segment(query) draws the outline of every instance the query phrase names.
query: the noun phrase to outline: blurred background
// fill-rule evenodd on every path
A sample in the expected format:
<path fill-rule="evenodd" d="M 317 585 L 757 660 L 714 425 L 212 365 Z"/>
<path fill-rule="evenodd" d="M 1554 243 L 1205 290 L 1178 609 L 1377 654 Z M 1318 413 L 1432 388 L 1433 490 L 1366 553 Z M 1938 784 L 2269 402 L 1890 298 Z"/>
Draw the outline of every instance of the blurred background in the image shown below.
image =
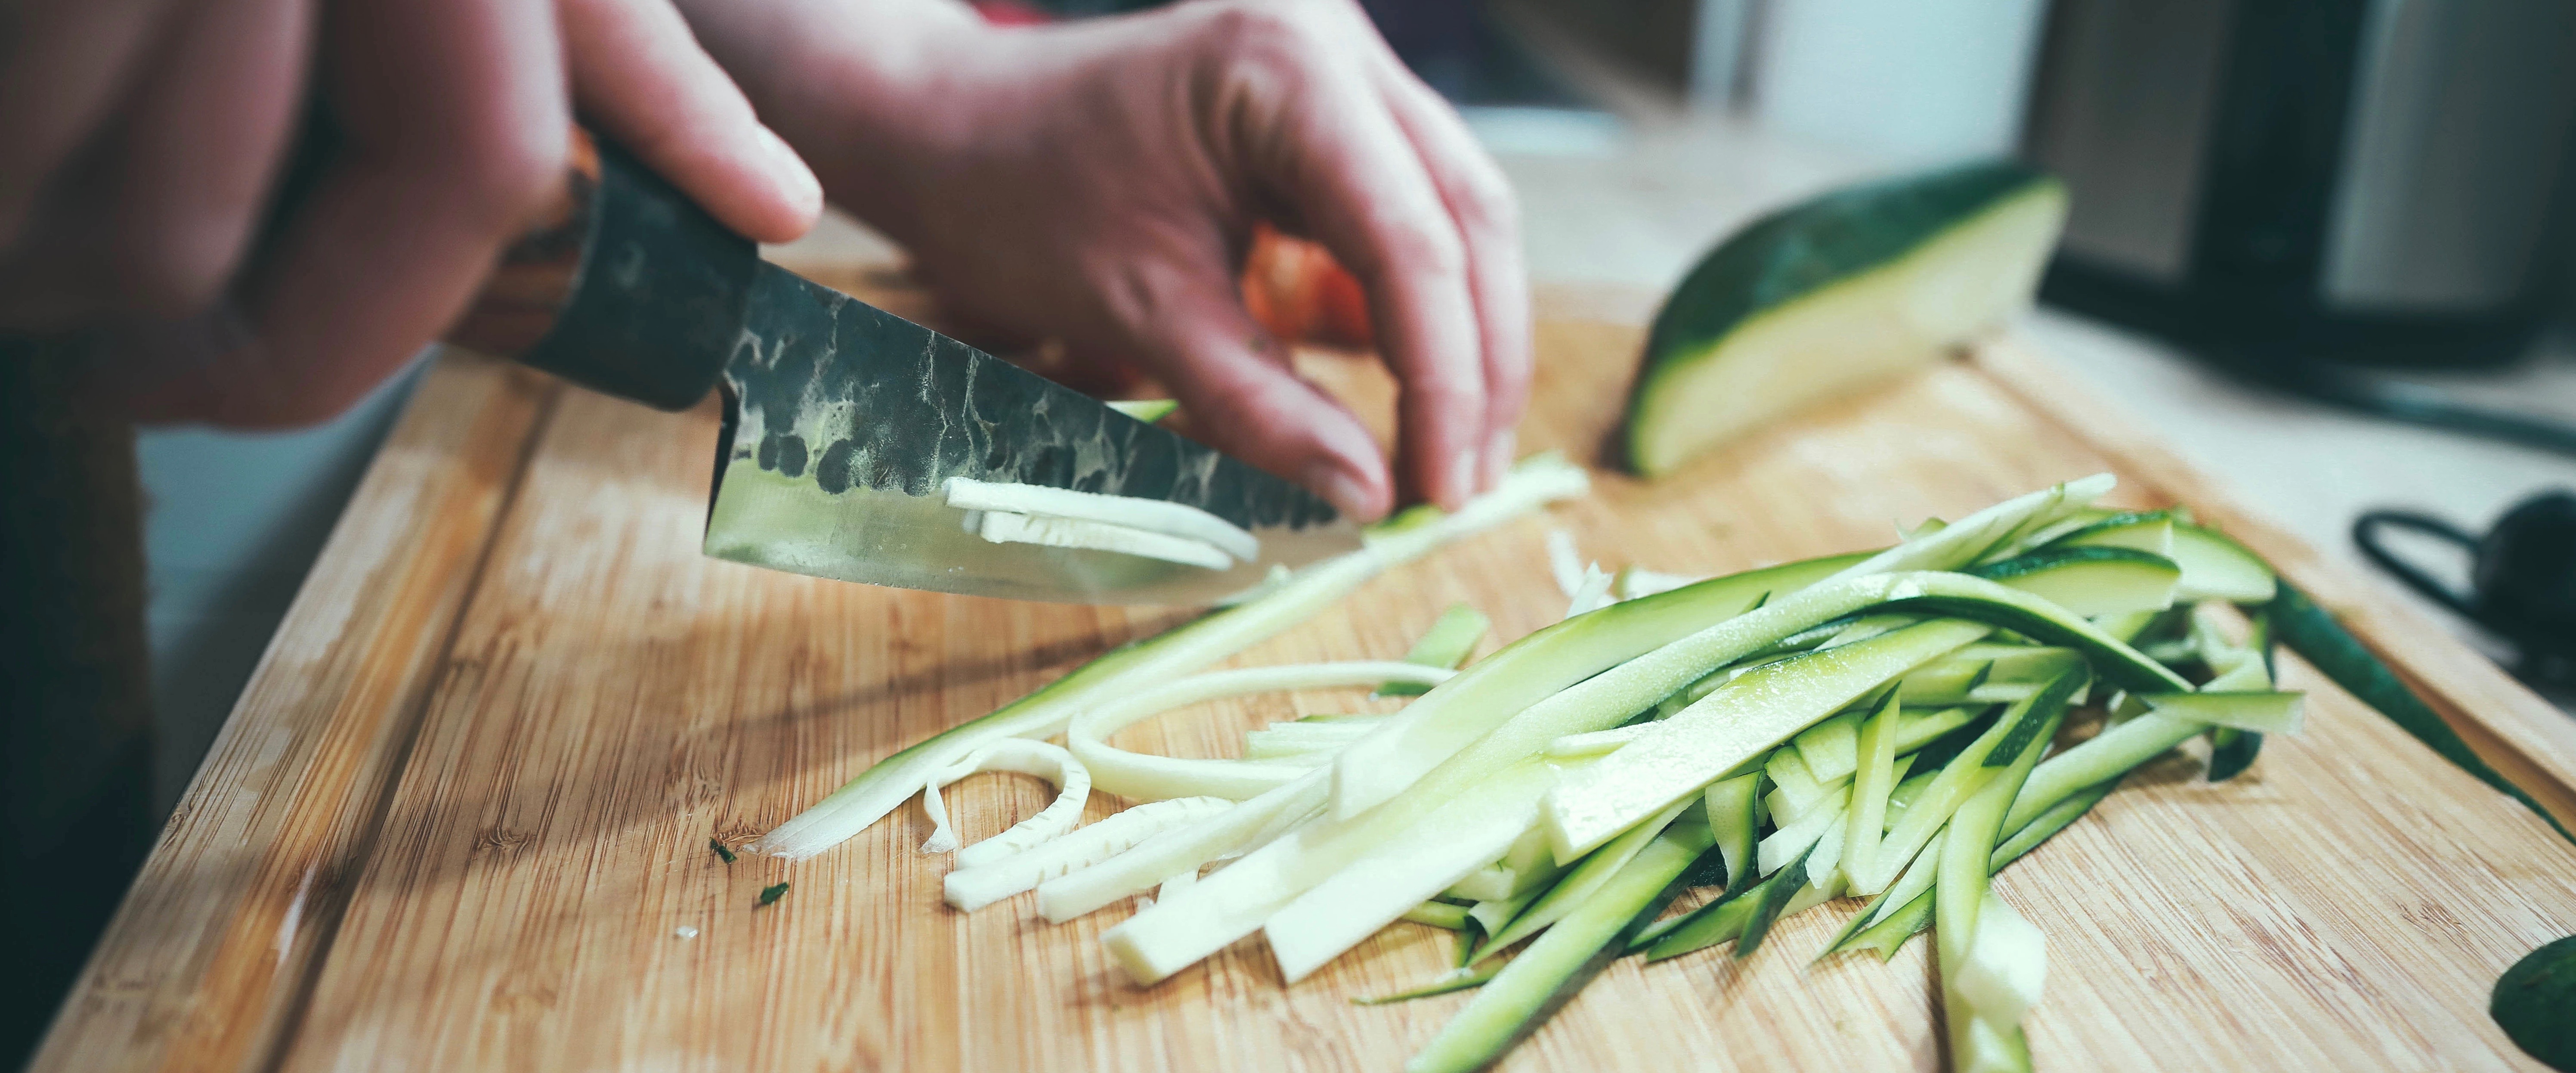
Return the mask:
<path fill-rule="evenodd" d="M 2378 525 L 2390 555 L 2417 564 L 2448 624 L 2567 703 L 2561 683 L 2576 561 L 2576 502 L 2539 503 L 2495 539 L 2478 539 L 2517 502 L 2576 484 L 2576 289 L 2564 268 L 2576 244 L 2566 156 L 2576 105 L 2576 7 L 2561 0 L 2320 0 L 2296 4 L 2197 0 L 1370 0 L 1366 6 L 1406 62 L 1456 103 L 1520 190 L 1533 279 L 1556 298 L 1639 323 L 1692 260 L 1751 215 L 1843 181 L 1968 157 L 2019 153 L 2064 175 L 2074 196 L 2068 233 L 2028 332 L 2198 464 L 2323 550 L 2359 560 L 2354 520 L 2384 507 L 2411 512 Z M 139 448 L 149 504 L 150 615 L 162 809 L 175 801 L 244 683 L 408 386 L 400 382 L 329 426 L 292 434 L 146 433 Z M 979 4 L 999 23 L 1095 17 L 1145 5 L 1115 0 Z M 778 258 L 837 256 L 877 240 L 839 219 Z"/>

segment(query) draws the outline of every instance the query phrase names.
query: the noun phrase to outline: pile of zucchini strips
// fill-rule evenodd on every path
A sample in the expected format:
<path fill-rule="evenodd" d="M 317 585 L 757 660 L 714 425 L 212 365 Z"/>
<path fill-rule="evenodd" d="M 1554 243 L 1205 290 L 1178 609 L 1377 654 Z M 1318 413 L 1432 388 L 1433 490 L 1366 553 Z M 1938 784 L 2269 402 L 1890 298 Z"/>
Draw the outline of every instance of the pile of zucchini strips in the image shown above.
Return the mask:
<path fill-rule="evenodd" d="M 1038 914 L 1058 922 L 1147 895 L 1102 941 L 1135 983 L 1149 986 L 1258 931 L 1292 985 L 1399 920 L 1455 931 L 1456 969 L 1382 1002 L 1475 991 L 1408 1069 L 1465 1071 L 1491 1065 L 1618 957 L 1658 961 L 1725 944 L 1750 958 L 1784 918 L 1840 898 L 1870 899 L 1818 957 L 1868 950 L 1886 958 L 1931 928 L 1951 1061 L 1958 1070 L 2029 1069 L 2022 1025 L 2046 975 L 2042 935 L 1989 890 L 1991 878 L 2094 808 L 2130 772 L 2198 736 L 2210 739 L 2208 778 L 2226 779 L 2252 764 L 2265 734 L 2298 732 L 2301 695 L 2274 690 L 2266 614 L 2276 581 L 2262 560 L 2181 510 L 2119 511 L 2094 506 L 2113 479 L 2088 477 L 2004 502 L 1953 523 L 1923 522 L 1893 546 L 1702 579 L 1579 564 L 1567 540 L 1552 546 L 1568 616 L 1468 663 L 1488 624 L 1473 608 L 1451 608 L 1403 660 L 1204 670 L 1322 611 L 1389 566 L 1585 490 L 1580 469 L 1544 455 L 1522 463 L 1500 489 L 1453 516 L 1422 508 L 1373 529 L 1367 551 L 1303 571 L 1256 598 L 1104 656 L 1009 707 L 894 755 L 751 848 L 793 858 L 821 852 L 919 793 L 939 825 L 928 851 L 955 851 L 946 898 L 969 911 L 1033 890 Z M 1255 692 L 1365 686 L 1412 700 L 1389 714 L 1311 716 L 1251 731 L 1233 759 L 1163 757 L 1109 745 L 1117 729 L 1180 707 Z M 958 848 L 938 796 L 946 782 L 995 768 L 1041 774 L 1063 789 L 1056 803 L 998 836 Z M 1075 827 L 1093 788 L 1135 803 L 1107 820 Z"/>

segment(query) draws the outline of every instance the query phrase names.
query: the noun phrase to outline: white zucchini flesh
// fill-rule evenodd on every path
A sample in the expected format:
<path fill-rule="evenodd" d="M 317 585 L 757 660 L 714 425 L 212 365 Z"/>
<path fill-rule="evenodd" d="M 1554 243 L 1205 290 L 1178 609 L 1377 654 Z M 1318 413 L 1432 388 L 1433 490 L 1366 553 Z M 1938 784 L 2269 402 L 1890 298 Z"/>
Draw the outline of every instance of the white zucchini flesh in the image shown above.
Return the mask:
<path fill-rule="evenodd" d="M 1546 534 L 1545 543 L 1551 575 L 1563 595 L 1569 599 L 1575 597 L 1582 587 L 1588 567 L 1586 561 L 1582 559 L 1570 533 L 1562 529 L 1552 529 Z"/>
<path fill-rule="evenodd" d="M 1354 862 L 1407 835 L 1435 809 L 1385 809 L 1354 822 L 1307 822 L 1218 871 L 1178 897 L 1163 901 L 1112 928 L 1103 937 L 1112 955 L 1137 983 L 1151 984 L 1258 930 L 1279 910 Z M 1500 771 L 1436 806 L 1441 815 L 1461 818 L 1516 813 L 1555 780 L 1543 763 L 1522 761 L 1517 772 Z M 1476 848 L 1478 854 L 1441 882 L 1411 895 L 1393 913 L 1432 896 L 1479 864 L 1503 853 L 1520 831 L 1516 828 Z M 1453 826 L 1433 828 L 1425 833 L 1491 835 L 1500 825 L 1458 833 Z"/>
<path fill-rule="evenodd" d="M 1551 759 L 1568 760 L 1596 757 L 1614 751 L 1644 734 L 1650 724 L 1637 724 L 1577 734 L 1565 735 L 1552 740 L 1547 746 L 1544 755 Z"/>
<path fill-rule="evenodd" d="M 959 867 L 945 875 L 942 888 L 947 903 L 969 912 L 1039 886 L 1042 882 L 1112 857 L 1161 832 L 1205 820 L 1235 806 L 1222 798 L 1199 797 L 1174 799 L 1141 804 L 999 860 L 972 867 Z"/>
<path fill-rule="evenodd" d="M 1804 763 L 1807 773 L 1821 783 L 1851 776 L 1857 766 L 1857 746 L 1859 726 L 1866 712 L 1851 711 L 1830 718 L 1802 732 L 1792 740 L 1799 757 Z"/>
<path fill-rule="evenodd" d="M 1743 869 L 1758 859 L 1756 792 L 1763 776 L 1758 772 L 1713 782 L 1703 795 L 1714 845 L 1720 849 L 1727 872 L 1729 890 L 1741 889 L 1742 885 L 1735 882 Z"/>
<path fill-rule="evenodd" d="M 1445 545 L 1528 514 L 1552 502 L 1582 495 L 1590 485 L 1585 470 L 1550 452 L 1522 460 L 1493 491 L 1473 499 L 1452 515 L 1418 508 L 1364 532 L 1364 550 L 1308 567 L 1256 597 L 1143 642 L 1108 653 L 991 714 L 953 728 L 877 762 L 826 797 L 753 843 L 749 850 L 794 860 L 813 856 L 861 832 L 921 790 L 928 777 L 990 741 L 1013 737 L 1041 738 L 1056 735 L 1080 709 L 1213 664 L 1313 617 L 1390 567 L 1418 558 Z"/>
<path fill-rule="evenodd" d="M 1184 540 L 1215 549 L 1235 559 L 1250 561 L 1260 558 L 1259 540 L 1250 532 L 1198 507 L 1156 499 L 1110 495 L 1037 485 L 987 482 L 958 477 L 949 479 L 944 488 L 948 505 L 964 510 L 1015 514 L 1037 518 L 1085 521 Z"/>
<path fill-rule="evenodd" d="M 1564 617 L 1570 618 L 1593 611 L 1619 601 L 1611 595 L 1612 578 L 1596 565 L 1587 563 L 1575 592 L 1570 596 L 1568 609 Z"/>
<path fill-rule="evenodd" d="M 2017 1025 L 2027 1011 L 2039 1002 L 2046 977 L 2045 941 L 2041 932 L 1990 890 L 1978 913 L 1973 941 L 1957 981 L 1957 989 L 1980 1017 L 2000 1027 Z"/>
<path fill-rule="evenodd" d="M 1664 830 L 1687 807 L 1679 804 L 1622 835 L 1586 857 L 1567 876 L 1481 945 L 1475 964 L 1564 918 L 1592 896 Z"/>
<path fill-rule="evenodd" d="M 1125 797 L 1146 801 L 1185 796 L 1215 796 L 1244 801 L 1293 780 L 1311 769 L 1311 765 L 1279 761 L 1180 758 L 1132 752 L 1107 744 L 1106 738 L 1120 729 L 1178 707 L 1245 694 L 1286 690 L 1378 685 L 1392 680 L 1436 685 L 1457 673 L 1445 669 L 1395 661 L 1355 661 L 1347 662 L 1248 668 L 1204 673 L 1150 687 L 1127 698 L 1107 702 L 1073 717 L 1065 733 L 1073 755 L 1091 768 L 1091 777 L 1102 790 Z"/>
<path fill-rule="evenodd" d="M 1292 984 L 1376 933 L 1412 907 L 1434 896 L 1501 852 L 1535 824 L 1537 797 L 1556 780 L 1555 772 L 1543 763 L 1530 763 L 1508 771 L 1475 793 L 1460 795 L 1287 903 L 1263 923 L 1263 934 L 1284 977 Z"/>
<path fill-rule="evenodd" d="M 2303 727 L 2304 694 L 2296 692 L 2203 690 L 2194 693 L 2137 695 L 2152 711 L 2184 720 L 2266 734 L 2298 735 Z"/>
<path fill-rule="evenodd" d="M 1218 546 L 1206 542 L 1107 523 L 1082 519 L 1046 517 L 991 510 L 970 512 L 966 517 L 967 529 L 990 543 L 1017 543 L 1112 552 L 1218 570 L 1230 569 L 1236 561 Z"/>
<path fill-rule="evenodd" d="M 924 853 L 956 852 L 956 867 L 968 867 L 999 860 L 1071 830 L 1078 823 L 1093 783 L 1085 766 L 1060 746 L 1023 739 L 1007 739 L 991 743 L 932 778 L 924 787 L 924 808 L 934 823 L 933 833 L 921 848 Z M 997 835 L 961 849 L 940 794 L 940 788 L 976 772 L 1006 771 L 1045 777 L 1059 789 L 1058 797 L 1041 811 Z"/>
<path fill-rule="evenodd" d="M 1168 830 L 1100 863 L 1046 881 L 1038 887 L 1038 909 L 1049 922 L 1062 923 L 1153 888 L 1182 871 L 1196 869 L 1223 856 L 1257 847 L 1322 806 L 1328 787 L 1326 772 L 1319 768 L 1294 781 L 1199 822 Z"/>
<path fill-rule="evenodd" d="M 1829 830 L 1841 826 L 1849 795 L 1847 789 L 1826 798 L 1819 806 L 1761 840 L 1758 847 L 1757 868 L 1760 875 L 1772 875 L 1820 845 Z M 1810 862 L 1810 874 L 1828 874 L 1830 869 L 1820 868 Z"/>
<path fill-rule="evenodd" d="M 1672 590 L 1707 579 L 1708 575 L 1691 575 L 1660 572 L 1631 565 L 1619 571 L 1614 580 L 1613 593 L 1619 600 L 1628 600 Z"/>
<path fill-rule="evenodd" d="M 1763 668 L 1726 684 L 1621 750 L 1608 755 L 1551 792 L 1542 813 L 1556 857 L 1569 860 L 1778 745 L 1793 734 L 1910 669 L 1989 634 L 1990 626 L 1957 620 L 1933 620 L 1865 641 Z M 1785 610 L 1803 602 L 1804 593 L 1778 606 Z M 1860 582 L 1902 581 L 1913 574 Z M 1767 608 L 1738 618 L 1739 622 L 1764 614 Z M 1815 589 L 1808 592 L 1833 595 L 1837 589 Z"/>

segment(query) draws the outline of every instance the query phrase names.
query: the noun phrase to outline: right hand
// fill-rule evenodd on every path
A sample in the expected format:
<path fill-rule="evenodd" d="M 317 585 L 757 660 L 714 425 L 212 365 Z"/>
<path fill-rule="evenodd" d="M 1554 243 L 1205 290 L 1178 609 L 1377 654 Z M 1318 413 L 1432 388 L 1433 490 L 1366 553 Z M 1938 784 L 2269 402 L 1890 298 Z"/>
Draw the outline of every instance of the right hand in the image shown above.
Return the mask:
<path fill-rule="evenodd" d="M 0 193 L 0 332 L 101 332 L 106 344 L 92 380 L 99 393 L 138 419 L 266 426 L 314 422 L 339 411 L 396 370 L 470 303 L 499 252 L 561 187 L 575 110 L 734 228 L 754 240 L 787 241 L 807 229 L 820 211 L 820 186 L 796 154 L 757 120 L 741 92 L 700 48 L 668 0 L 0 0 Z M 273 213 L 268 202 L 309 101 L 320 103 L 341 145 L 306 197 Z"/>

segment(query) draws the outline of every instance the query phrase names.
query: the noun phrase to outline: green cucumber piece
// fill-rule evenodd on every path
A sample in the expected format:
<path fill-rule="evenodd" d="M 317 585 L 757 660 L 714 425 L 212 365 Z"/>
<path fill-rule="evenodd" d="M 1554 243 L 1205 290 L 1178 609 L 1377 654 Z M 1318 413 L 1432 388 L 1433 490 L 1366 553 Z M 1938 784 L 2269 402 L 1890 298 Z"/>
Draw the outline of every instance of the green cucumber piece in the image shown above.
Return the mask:
<path fill-rule="evenodd" d="M 1109 407 L 1137 420 L 1149 424 L 1157 423 L 1177 410 L 1179 403 L 1171 398 L 1150 400 L 1110 400 L 1106 402 Z"/>
<path fill-rule="evenodd" d="M 1454 670 L 1463 665 L 1490 628 L 1490 619 L 1471 605 L 1460 603 L 1451 605 L 1416 642 L 1403 658 L 1403 662 Z M 1385 683 L 1371 695 L 1378 697 L 1422 695 L 1432 687 L 1418 683 Z"/>
<path fill-rule="evenodd" d="M 2076 614 L 2091 617 L 2163 610 L 2173 605 L 2183 570 L 2167 557 L 2127 547 L 2097 546 L 2053 546 L 1998 562 L 1972 567 L 1968 572 L 2047 599 Z"/>
<path fill-rule="evenodd" d="M 2080 524 L 2074 529 L 2047 539 L 2040 547 L 2081 546 L 2098 546 L 2130 548 L 2170 559 L 2173 536 L 2174 517 L 2168 510 L 2124 512 Z"/>
<path fill-rule="evenodd" d="M 2177 599 L 2188 603 L 2211 598 L 2244 605 L 2262 604 L 2274 599 L 2278 581 L 2270 565 L 2260 556 L 2214 528 L 2180 522 L 2172 527 L 2172 558 L 2183 570 Z"/>
<path fill-rule="evenodd" d="M 1454 970 L 1420 986 L 1404 991 L 1380 996 L 1351 998 L 1354 1005 L 1370 1006 L 1391 1004 L 1456 992 L 1480 987 L 1491 980 L 1502 966 L 1479 970 Z"/>
<path fill-rule="evenodd" d="M 2208 782 L 2223 782 L 2251 767 L 2258 756 L 2263 743 L 2263 734 L 2230 727 L 2221 727 L 2210 732 L 2211 753 L 2205 770 Z M 2275 681 L 2269 605 L 2252 613 L 2247 647 L 2260 658 L 2252 667 L 2259 671 L 2264 687 L 2270 688 Z"/>
<path fill-rule="evenodd" d="M 2004 772 L 1991 780 L 1953 815 L 1944 838 L 1934 892 L 1938 960 L 1953 1067 L 1962 1070 L 2029 1070 L 2030 1062 L 2019 1021 L 2028 1003 L 1996 1009 L 1993 993 L 1972 986 L 1975 970 L 1984 963 L 1975 954 L 1988 940 L 1980 934 L 1981 923 L 1996 920 L 1991 900 L 1992 857 L 2011 806 L 2043 750 L 2039 747 L 2063 720 L 2063 706 L 2039 719 L 2024 721 L 2037 732 L 2020 741 Z M 1988 765 L 2016 743 L 2008 739 L 1987 756 Z"/>
<path fill-rule="evenodd" d="M 1481 986 L 1474 997 L 1406 1067 L 1407 1073 L 1461 1073 L 1486 1068 L 1541 1025 L 1623 952 L 1632 938 L 1650 924 L 1682 890 L 1678 880 L 1710 846 L 1703 823 L 1678 824 L 1659 835 L 1571 913 L 1546 930 Z"/>
<path fill-rule="evenodd" d="M 1489 940 L 1475 957 L 1479 960 L 1531 936 L 1565 918 L 1611 882 L 1625 866 L 1665 831 L 1685 808 L 1679 805 L 1664 814 L 1653 818 L 1589 854 L 1543 896 L 1523 910 Z M 1705 820 L 1693 820 L 1705 831 Z"/>
<path fill-rule="evenodd" d="M 1934 896 L 1928 889 L 1883 919 L 1870 924 L 1881 904 L 1876 900 L 1862 910 L 1819 958 L 1847 950 L 1874 949 L 1881 952 L 1883 960 L 1892 959 L 1907 939 L 1931 925 Z M 1995 849 L 1989 867 L 1997 873 L 2037 848 L 2083 816 L 2115 789 L 2120 780 L 2116 778 L 2085 788 L 2039 814 Z"/>
<path fill-rule="evenodd" d="M 1735 936 L 1736 946 L 1731 955 L 1738 961 L 1745 960 L 1758 951 L 1772 925 L 1782 916 L 1793 897 L 1811 888 L 1807 865 L 1816 848 L 1811 846 L 1777 873 L 1778 882 L 1766 886 L 1744 914 L 1741 927 Z M 1650 949 L 1650 960 L 1655 958 Z"/>
<path fill-rule="evenodd" d="M 1682 280 L 1655 319 L 1623 429 L 1628 466 L 1641 475 L 1658 475 L 1772 418 L 1930 363 L 2026 304 L 2065 215 L 2065 191 L 2054 179 L 2018 163 L 1998 161 L 1954 167 L 1838 190 L 1756 220 L 1718 245 Z"/>
<path fill-rule="evenodd" d="M 1469 907 L 1446 902 L 1432 901 L 1422 903 L 1404 914 L 1400 919 L 1453 931 L 1463 931 L 1470 923 Z"/>
<path fill-rule="evenodd" d="M 2087 681 L 2087 673 L 2079 666 L 2047 685 L 2041 692 L 2007 710 L 2003 716 L 1946 765 L 1921 795 L 1908 805 L 1883 842 L 1872 872 L 1851 877 L 1857 893 L 1879 894 L 1927 847 L 1939 830 L 1996 775 L 1999 765 L 1991 762 L 2001 757 L 2003 765 L 2015 763 L 2025 754 L 2037 755 L 2037 745 L 2047 740 L 2041 729 L 2056 726 L 2073 694 Z"/>
<path fill-rule="evenodd" d="M 1581 492 L 1587 481 L 1581 469 L 1552 454 L 1533 456 L 1514 466 L 1501 485 L 1453 515 L 1420 506 L 1366 529 L 1367 549 L 1314 565 L 1250 600 L 1211 613 L 1156 636 L 1123 644 L 994 712 L 942 732 L 878 761 L 822 800 L 766 834 L 753 846 L 756 852 L 795 859 L 810 857 L 860 832 L 921 791 L 930 777 L 990 742 L 1008 737 L 1045 737 L 1061 732 L 1074 714 L 1104 700 L 1208 667 L 1315 616 L 1391 567 L 1425 555 L 1447 543 L 1532 511 L 1548 502 Z"/>
<path fill-rule="evenodd" d="M 1866 720 L 1858 736 L 1856 771 L 1843 848 L 1842 866 L 1848 874 L 1870 874 L 1885 829 L 1886 803 L 1900 777 L 1896 759 L 1898 723 L 1902 720 L 1899 699 L 1891 692 L 1880 709 Z"/>
<path fill-rule="evenodd" d="M 2499 978 L 2491 994 L 2490 1016 L 2511 1040 L 2534 1058 L 2560 1071 L 2576 1071 L 2576 1019 L 2568 1015 L 2576 1006 L 2576 935 L 2549 943 L 2522 958 Z"/>
<path fill-rule="evenodd" d="M 1798 755 L 1803 762 L 1807 773 L 1819 782 L 1831 782 L 1850 776 L 1856 769 L 1858 727 L 1865 713 L 1856 709 L 1831 717 L 1802 732 L 1792 739 Z"/>
<path fill-rule="evenodd" d="M 1705 809 L 1714 844 L 1719 849 L 1726 872 L 1725 895 L 1732 896 L 1752 885 L 1757 858 L 1758 836 L 1757 797 L 1764 775 L 1756 772 L 1711 783 L 1704 795 Z"/>
<path fill-rule="evenodd" d="M 2456 732 L 2391 670 L 2326 611 L 2296 587 L 2283 582 L 2269 608 L 2270 625 L 2274 636 L 2363 703 L 2367 704 L 2451 763 L 2524 804 L 2572 842 L 2576 835 L 2530 795 L 2501 776 L 2470 749 Z"/>
<path fill-rule="evenodd" d="M 2133 694 L 2153 710 L 2180 719 L 2263 734 L 2276 733 L 2297 734 L 2301 728 L 2305 694 L 2296 692 L 2264 691 L 2204 691 L 2187 693 Z"/>

